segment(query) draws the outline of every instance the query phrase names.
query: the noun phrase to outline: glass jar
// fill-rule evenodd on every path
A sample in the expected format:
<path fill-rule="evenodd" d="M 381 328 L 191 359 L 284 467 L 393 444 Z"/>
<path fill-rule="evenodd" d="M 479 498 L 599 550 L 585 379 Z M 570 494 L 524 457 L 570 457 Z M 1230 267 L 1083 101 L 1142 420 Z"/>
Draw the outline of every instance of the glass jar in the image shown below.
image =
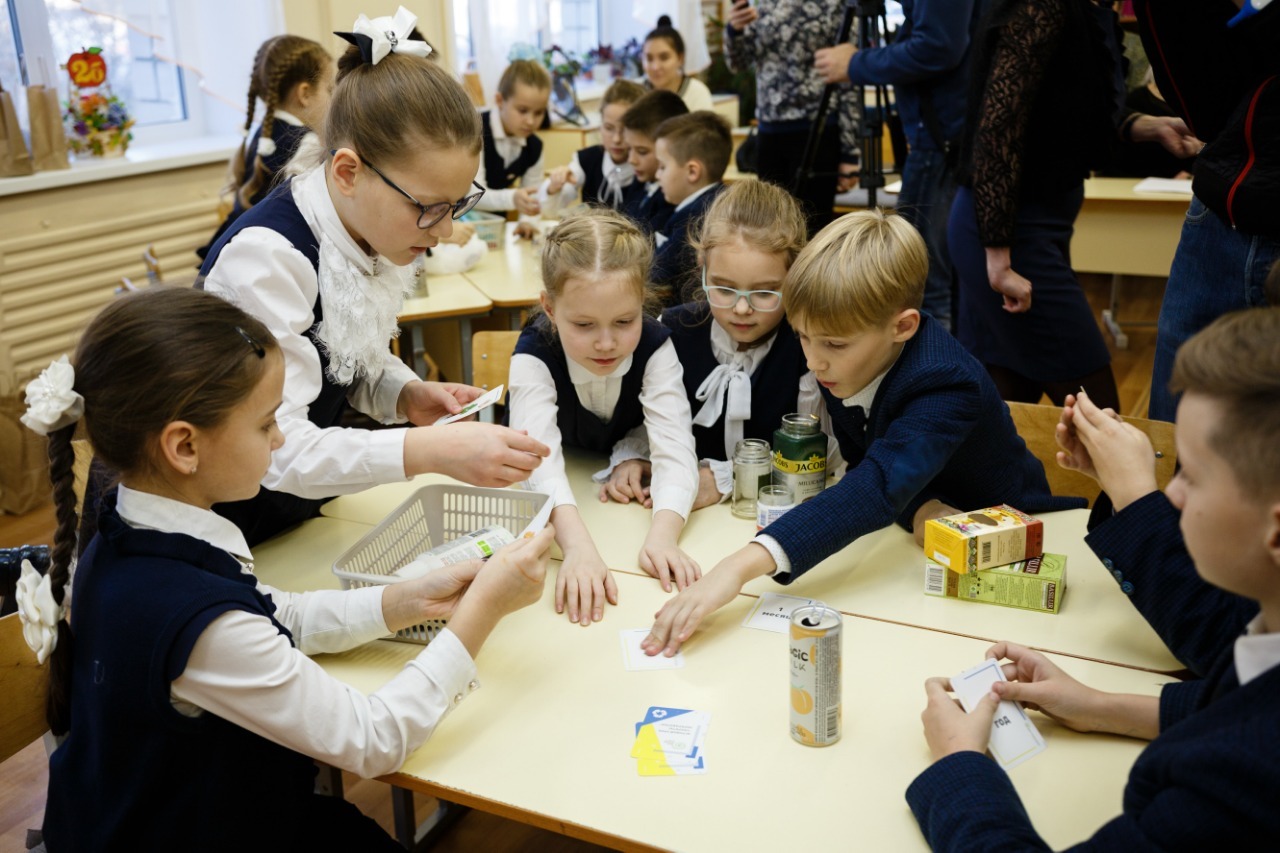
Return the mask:
<path fill-rule="evenodd" d="M 779 518 L 795 506 L 793 495 L 788 487 L 779 485 L 770 485 L 760 488 L 757 500 L 757 532 L 761 531 Z"/>
<path fill-rule="evenodd" d="M 821 424 L 817 415 L 796 413 L 784 416 L 781 427 L 774 433 L 772 483 L 790 488 L 796 505 L 817 495 L 825 488 L 826 468 L 827 438 L 821 429 Z"/>
<path fill-rule="evenodd" d="M 757 518 L 757 498 L 759 490 L 771 484 L 771 447 L 765 439 L 740 439 L 735 446 L 733 462 L 733 493 L 731 507 L 733 515 L 744 518 Z"/>

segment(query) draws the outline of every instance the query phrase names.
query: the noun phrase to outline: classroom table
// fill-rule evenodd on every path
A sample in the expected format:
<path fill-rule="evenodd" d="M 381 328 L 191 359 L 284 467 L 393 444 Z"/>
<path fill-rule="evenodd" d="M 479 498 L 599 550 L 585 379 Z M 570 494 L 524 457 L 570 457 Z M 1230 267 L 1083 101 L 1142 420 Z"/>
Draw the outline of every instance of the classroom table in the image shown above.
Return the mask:
<path fill-rule="evenodd" d="M 743 591 L 754 596 L 772 592 L 818 599 L 843 612 L 990 641 L 1011 640 L 1047 651 L 1158 672 L 1177 672 L 1184 668 L 1134 607 L 1083 541 L 1087 510 L 1044 514 L 1046 551 L 1068 555 L 1067 589 L 1058 615 L 927 596 L 924 592 L 924 556 L 910 534 L 895 525 L 860 538 L 786 587 L 765 576 L 751 581 Z M 604 459 L 570 450 L 565 459 L 581 515 L 608 567 L 639 574 L 637 556 L 648 529 L 650 512 L 639 506 L 599 502 L 589 474 L 604 464 Z M 733 517 L 727 503 L 694 511 L 679 544 L 705 571 L 755 536 L 755 521 Z M 324 515 L 375 525 L 421 485 L 448 480 L 430 475 L 414 481 L 389 485 L 331 501 L 320 510 Z M 703 642 L 717 629 L 708 622 L 691 641 L 692 646 Z"/>
<path fill-rule="evenodd" d="M 511 329 L 517 330 L 521 327 L 522 312 L 538 304 L 542 287 L 541 264 L 541 231 L 536 241 L 516 237 L 514 231 L 516 223 L 508 222 L 505 227 L 502 248 L 487 252 L 476 266 L 462 274 L 476 289 L 492 302 L 494 308 L 505 310 L 509 315 Z M 540 227 L 545 230 L 555 224 L 547 222 Z"/>
<path fill-rule="evenodd" d="M 790 849 L 800 837 L 870 849 L 925 849 L 902 794 L 913 777 L 928 765 L 928 753 L 918 720 L 924 705 L 923 681 L 931 675 L 952 675 L 983 660 L 986 642 L 851 616 L 844 618 L 843 738 L 824 749 L 795 744 L 788 733 L 788 642 L 786 636 L 740 626 L 755 599 L 742 595 L 714 617 L 715 629 L 688 650 L 681 670 L 625 672 L 618 631 L 643 626 L 666 597 L 654 579 L 616 571 L 621 601 L 602 623 L 585 629 L 552 612 L 553 583 L 547 582 L 541 601 L 504 619 L 477 658 L 482 688 L 467 698 L 426 744 L 383 781 L 617 849 Z M 1123 785 L 1143 743 L 1123 738 L 1079 735 L 1033 714 L 1049 748 L 1010 773 L 1037 827 L 1055 847 L 1082 840 L 1120 810 Z M 704 776 L 640 777 L 630 753 L 635 724 L 652 704 L 710 712 Z M 337 585 L 327 567 L 359 523 L 320 517 L 256 551 L 257 573 L 266 583 L 293 590 Z M 422 647 L 378 640 L 351 652 L 314 658 L 328 673 L 368 694 L 387 681 Z M 1100 689 L 1155 694 L 1167 677 L 1079 659 L 1057 659 L 1071 674 Z"/>
<path fill-rule="evenodd" d="M 429 323 L 456 318 L 460 329 L 463 382 L 469 384 L 472 376 L 471 349 L 471 321 L 472 317 L 488 315 L 493 306 L 492 301 L 475 287 L 461 273 L 424 277 L 424 293 L 409 297 L 404 302 L 398 315 L 398 324 L 411 328 L 411 345 L 401 350 L 402 358 L 413 368 L 414 353 L 425 350 L 423 327 Z"/>

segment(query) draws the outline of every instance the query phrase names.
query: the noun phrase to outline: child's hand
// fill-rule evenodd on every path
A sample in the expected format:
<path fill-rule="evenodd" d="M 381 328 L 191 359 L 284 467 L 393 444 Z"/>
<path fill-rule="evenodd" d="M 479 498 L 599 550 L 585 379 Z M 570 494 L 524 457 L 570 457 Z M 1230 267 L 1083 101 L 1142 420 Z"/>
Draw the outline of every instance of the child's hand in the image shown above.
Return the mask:
<path fill-rule="evenodd" d="M 404 466 L 407 477 L 430 472 L 444 474 L 473 485 L 502 488 L 527 479 L 551 451 L 548 447 L 525 433 L 503 426 L 464 420 L 446 425 L 416 428 L 407 431 L 404 447 Z"/>
<path fill-rule="evenodd" d="M 700 566 L 674 543 L 653 542 L 652 532 L 642 547 L 639 556 L 639 565 L 649 575 L 659 579 L 664 591 L 671 591 L 671 581 L 674 580 L 678 589 L 683 590 L 691 585 L 701 577 Z"/>
<path fill-rule="evenodd" d="M 602 621 L 605 601 L 616 606 L 618 598 L 616 582 L 593 547 L 584 553 L 583 549 L 567 551 L 557 576 L 555 606 L 557 614 L 568 611 L 570 621 L 585 627 L 596 621 Z"/>
<path fill-rule="evenodd" d="M 540 214 L 541 210 L 537 197 L 537 192 L 535 188 L 528 187 L 518 189 L 514 191 L 514 200 L 517 211 L 524 216 L 536 216 Z"/>
<path fill-rule="evenodd" d="M 1083 392 L 1078 395 L 1068 395 L 1062 421 L 1056 426 L 1056 437 L 1063 450 L 1057 454 L 1059 464 L 1066 468 L 1082 471 L 1097 480 L 1111 498 L 1114 508 L 1118 511 L 1134 501 L 1158 489 L 1155 473 L 1155 453 L 1150 441 L 1142 431 L 1122 420 L 1111 409 L 1098 409 Z"/>
<path fill-rule="evenodd" d="M 454 221 L 452 227 L 452 231 L 449 237 L 444 238 L 439 242 L 447 244 L 452 244 L 460 246 L 465 246 L 472 238 L 475 234 L 475 227 L 469 223 L 458 221 Z"/>
<path fill-rule="evenodd" d="M 496 552 L 476 574 L 467 596 L 477 595 L 489 607 L 504 615 L 534 603 L 541 597 L 551 546 L 555 532 L 554 527 L 549 524 L 532 537 L 520 539 Z"/>
<path fill-rule="evenodd" d="M 916 545 L 923 548 L 926 523 L 932 519 L 940 518 L 950 515 L 959 514 L 960 510 L 936 499 L 928 500 L 918 508 L 913 518 L 913 534 Z"/>
<path fill-rule="evenodd" d="M 443 383 L 417 380 L 407 383 L 403 388 L 398 399 L 398 410 L 411 423 L 417 425 L 431 425 L 441 418 L 459 412 L 464 405 L 484 394 L 484 390 L 472 386 L 455 383 Z"/>
<path fill-rule="evenodd" d="M 645 508 L 652 508 L 649 485 L 651 466 L 648 461 L 641 459 L 629 459 L 615 466 L 608 481 L 601 486 L 599 496 L 601 502 L 607 502 L 611 499 L 622 504 L 626 504 L 635 501 L 642 503 Z"/>
<path fill-rule="evenodd" d="M 710 467 L 699 467 L 699 484 L 698 493 L 692 508 L 696 510 L 719 503 L 723 497 L 717 486 L 715 475 Z"/>
<path fill-rule="evenodd" d="M 741 590 L 742 585 L 733 572 L 717 568 L 689 586 L 668 602 L 655 614 L 655 621 L 650 633 L 640 645 L 650 657 L 662 653 L 669 657 L 674 656 L 685 642 L 690 638 L 702 620 L 733 600 Z"/>
<path fill-rule="evenodd" d="M 532 239 L 537 235 L 538 231 L 536 227 L 530 222 L 521 221 L 517 223 L 514 229 L 514 233 L 517 238 L 528 239 Z"/>
<path fill-rule="evenodd" d="M 932 757 L 935 762 L 953 754 L 966 751 L 986 752 L 990 735 L 990 730 L 999 701 L 995 694 L 988 693 L 971 713 L 966 713 L 956 700 L 951 697 L 949 680 L 945 678 L 933 677 L 924 682 L 929 702 L 921 716 Z"/>
<path fill-rule="evenodd" d="M 566 183 L 571 184 L 576 184 L 576 177 L 568 165 L 551 170 L 549 177 L 549 184 L 547 190 L 548 196 L 554 196 L 560 193 Z"/>
<path fill-rule="evenodd" d="M 1011 660 L 1002 667 L 1008 681 L 995 683 L 992 688 L 1000 698 L 1022 702 L 1026 707 L 1040 712 L 1071 729 L 1082 733 L 1100 729 L 1096 711 L 1102 692 L 1087 687 L 1068 675 L 1042 654 L 1012 643 L 1002 642 L 991 647 L 986 654 L 988 658 Z"/>

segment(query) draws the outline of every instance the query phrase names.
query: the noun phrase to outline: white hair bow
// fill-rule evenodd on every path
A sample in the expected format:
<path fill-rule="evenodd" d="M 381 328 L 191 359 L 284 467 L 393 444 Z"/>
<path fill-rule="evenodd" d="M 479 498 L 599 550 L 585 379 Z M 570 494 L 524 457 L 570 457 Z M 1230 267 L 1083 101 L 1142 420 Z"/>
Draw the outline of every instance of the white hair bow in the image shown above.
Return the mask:
<path fill-rule="evenodd" d="M 48 574 L 40 575 L 28 560 L 23 560 L 15 597 L 25 640 L 37 657 L 38 664 L 43 665 L 56 646 L 57 638 L 57 627 L 63 616 L 63 608 L 56 603 L 52 593 L 52 585 Z"/>
<path fill-rule="evenodd" d="M 84 414 L 84 398 L 74 390 L 75 373 L 65 353 L 27 385 L 25 396 L 27 410 L 19 420 L 34 432 L 44 436 L 75 423 Z"/>
<path fill-rule="evenodd" d="M 384 16 L 372 19 L 361 13 L 355 22 L 352 33 L 334 33 L 358 47 L 365 61 L 375 65 L 392 52 L 412 55 L 426 58 L 431 52 L 431 47 L 424 41 L 408 38 L 417 23 L 417 17 L 401 5 L 394 16 Z"/>

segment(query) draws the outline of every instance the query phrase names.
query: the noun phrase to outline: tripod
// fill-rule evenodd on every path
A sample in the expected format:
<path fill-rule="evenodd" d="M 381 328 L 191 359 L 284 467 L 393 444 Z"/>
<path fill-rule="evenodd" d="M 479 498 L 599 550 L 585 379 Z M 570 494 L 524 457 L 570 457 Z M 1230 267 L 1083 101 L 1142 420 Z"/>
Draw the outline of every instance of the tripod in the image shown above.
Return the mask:
<path fill-rule="evenodd" d="M 858 143 L 860 154 L 859 185 L 867 191 L 867 205 L 875 207 L 877 190 L 885 186 L 882 147 L 883 131 L 887 114 L 892 108 L 885 85 L 852 86 L 860 111 L 858 126 Z M 837 43 L 849 42 L 856 18 L 857 26 L 857 48 L 861 50 L 882 46 L 886 41 L 887 24 L 884 0 L 846 0 Z M 837 84 L 826 84 L 806 144 L 805 154 L 795 179 L 793 190 L 798 196 L 807 181 L 818 175 L 812 170 Z M 871 102 L 874 108 L 868 109 L 867 89 L 871 89 Z"/>

